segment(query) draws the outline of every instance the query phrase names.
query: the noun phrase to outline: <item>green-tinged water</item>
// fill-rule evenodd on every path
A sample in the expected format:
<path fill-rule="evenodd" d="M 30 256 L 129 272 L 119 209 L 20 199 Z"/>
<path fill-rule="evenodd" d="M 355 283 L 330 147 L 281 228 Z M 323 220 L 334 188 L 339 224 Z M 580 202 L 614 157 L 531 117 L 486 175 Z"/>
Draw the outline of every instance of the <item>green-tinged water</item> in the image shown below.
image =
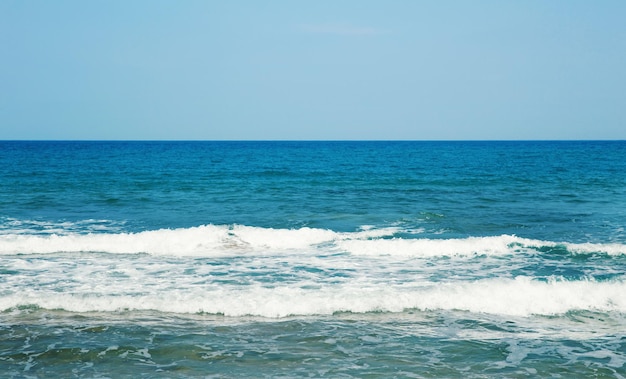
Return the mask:
<path fill-rule="evenodd" d="M 21 311 L 20 317 L 3 313 L 2 322 L 16 322 L 9 331 L 3 328 L 2 363 L 5 377 L 193 377 L 468 377 L 618 377 L 623 371 L 626 338 L 615 333 L 626 328 L 624 317 L 590 312 L 573 312 L 562 317 L 508 318 L 459 312 L 410 311 L 399 313 L 338 314 L 321 317 L 301 317 L 276 320 L 200 315 L 183 316 L 151 312 L 110 314 L 90 313 L 78 315 L 65 312 L 30 309 Z"/>

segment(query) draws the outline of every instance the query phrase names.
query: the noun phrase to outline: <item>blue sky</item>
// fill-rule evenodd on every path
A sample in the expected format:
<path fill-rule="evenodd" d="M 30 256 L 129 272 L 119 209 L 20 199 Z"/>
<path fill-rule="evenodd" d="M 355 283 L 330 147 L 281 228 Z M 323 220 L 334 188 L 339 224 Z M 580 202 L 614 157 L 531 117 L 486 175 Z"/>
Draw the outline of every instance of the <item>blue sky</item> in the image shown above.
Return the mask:
<path fill-rule="evenodd" d="M 0 139 L 408 139 L 412 140 L 505 139 L 626 139 L 626 1 L 535 0 L 515 1 L 348 1 L 169 1 L 147 0 L 42 1 L 2 0 L 0 4 Z"/>

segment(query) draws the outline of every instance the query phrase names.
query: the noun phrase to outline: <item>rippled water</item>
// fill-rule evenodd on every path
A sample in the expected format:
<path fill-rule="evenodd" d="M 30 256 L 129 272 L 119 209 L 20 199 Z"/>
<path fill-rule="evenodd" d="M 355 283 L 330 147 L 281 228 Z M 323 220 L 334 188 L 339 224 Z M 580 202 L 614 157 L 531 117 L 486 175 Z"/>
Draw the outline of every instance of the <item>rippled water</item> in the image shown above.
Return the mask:
<path fill-rule="evenodd" d="M 0 142 L 0 303 L 0 369 L 9 377 L 626 377 L 626 142 Z"/>

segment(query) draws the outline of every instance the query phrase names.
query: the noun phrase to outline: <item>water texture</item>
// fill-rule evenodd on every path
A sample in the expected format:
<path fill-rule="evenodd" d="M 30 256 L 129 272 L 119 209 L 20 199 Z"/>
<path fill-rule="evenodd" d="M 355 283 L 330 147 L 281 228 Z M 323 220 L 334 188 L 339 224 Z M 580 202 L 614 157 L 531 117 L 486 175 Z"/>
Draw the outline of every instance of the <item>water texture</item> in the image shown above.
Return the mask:
<path fill-rule="evenodd" d="M 621 141 L 469 142 L 196 142 L 0 141 L 0 377 L 216 377 L 474 378 L 503 377 L 626 377 L 626 143 Z"/>

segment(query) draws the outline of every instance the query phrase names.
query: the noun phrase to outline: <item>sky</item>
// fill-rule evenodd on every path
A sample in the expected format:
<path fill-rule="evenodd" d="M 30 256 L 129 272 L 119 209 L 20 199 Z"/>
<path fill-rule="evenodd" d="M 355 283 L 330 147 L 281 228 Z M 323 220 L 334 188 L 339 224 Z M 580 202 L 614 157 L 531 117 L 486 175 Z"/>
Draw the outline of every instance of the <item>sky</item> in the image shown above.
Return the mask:
<path fill-rule="evenodd" d="M 345 0 L 290 1 L 92 0 L 0 0 L 0 139 L 107 140 L 481 140 L 626 139 L 626 0 L 499 0 L 495 1 Z"/>

